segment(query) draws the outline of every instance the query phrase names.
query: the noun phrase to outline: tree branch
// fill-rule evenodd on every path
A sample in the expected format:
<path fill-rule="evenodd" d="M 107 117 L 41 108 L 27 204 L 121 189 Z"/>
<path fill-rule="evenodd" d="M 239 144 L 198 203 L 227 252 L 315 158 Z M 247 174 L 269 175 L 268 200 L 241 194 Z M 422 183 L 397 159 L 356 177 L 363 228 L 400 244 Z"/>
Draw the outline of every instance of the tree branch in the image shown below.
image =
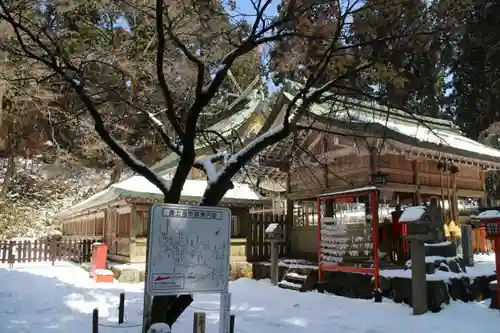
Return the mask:
<path fill-rule="evenodd" d="M 163 18 L 164 4 L 164 0 L 156 0 L 156 34 L 158 38 L 158 42 L 156 62 L 156 68 L 158 81 L 166 104 L 166 114 L 168 119 L 177 135 L 182 141 L 184 138 L 184 133 L 175 115 L 175 110 L 173 97 L 165 78 L 164 65 L 164 56 L 166 44 Z"/>
<path fill-rule="evenodd" d="M 170 38 L 174 43 L 192 63 L 196 65 L 197 69 L 197 79 L 196 88 L 195 92 L 196 96 L 200 96 L 202 91 L 205 75 L 205 65 L 201 59 L 200 59 L 188 49 L 188 47 L 174 34 L 173 30 L 172 21 L 168 17 L 168 12 L 167 17 L 169 21 L 167 32 Z M 162 13 L 157 13 L 157 15 L 162 15 Z"/>

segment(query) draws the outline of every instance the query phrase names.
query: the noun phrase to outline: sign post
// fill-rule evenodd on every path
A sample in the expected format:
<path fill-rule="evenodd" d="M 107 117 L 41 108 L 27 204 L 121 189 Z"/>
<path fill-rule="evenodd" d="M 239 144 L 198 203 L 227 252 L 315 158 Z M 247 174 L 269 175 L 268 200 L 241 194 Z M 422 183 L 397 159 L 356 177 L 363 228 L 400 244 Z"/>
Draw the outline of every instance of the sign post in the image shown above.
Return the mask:
<path fill-rule="evenodd" d="M 148 235 L 145 284 L 143 332 L 145 332 L 150 323 L 150 311 L 151 297 L 203 293 L 215 293 L 228 294 L 231 223 L 231 212 L 228 208 L 172 204 L 155 204 L 150 208 Z"/>
<path fill-rule="evenodd" d="M 222 294 L 221 292 L 220 303 L 220 314 L 219 333 L 230 333 L 230 318 L 231 298 L 231 294 L 227 292 L 223 292 Z"/>

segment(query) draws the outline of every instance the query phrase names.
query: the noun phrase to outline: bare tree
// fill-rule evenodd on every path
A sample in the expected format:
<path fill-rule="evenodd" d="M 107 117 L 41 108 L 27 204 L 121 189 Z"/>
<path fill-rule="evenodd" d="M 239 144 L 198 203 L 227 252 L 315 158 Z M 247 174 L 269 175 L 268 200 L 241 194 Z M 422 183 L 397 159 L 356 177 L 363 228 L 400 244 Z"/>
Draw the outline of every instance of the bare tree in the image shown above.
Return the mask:
<path fill-rule="evenodd" d="M 389 7 L 386 1 L 287 1 L 279 10 L 279 15 L 269 17 L 264 14 L 271 10 L 271 0 L 252 0 L 254 13 L 227 12 L 224 2 L 192 0 L 163 1 L 106 1 L 99 5 L 55 1 L 50 6 L 34 1 L 16 1 L 0 0 L 0 22 L 9 29 L 1 35 L 0 46 L 3 51 L 20 58 L 34 61 L 59 80 L 77 96 L 93 123 L 94 128 L 99 137 L 129 168 L 143 176 L 162 191 L 165 203 L 178 203 L 185 182 L 192 167 L 202 170 L 208 175 L 208 185 L 199 205 L 215 206 L 233 185 L 231 179 L 264 149 L 295 133 L 302 115 L 315 102 L 325 103 L 348 90 L 344 85 L 354 77 L 380 75 L 398 77 L 390 69 L 384 57 L 368 51 L 370 45 L 380 45 L 391 40 L 391 47 L 402 45 L 415 36 L 432 34 L 424 27 L 418 26 L 401 34 L 395 34 L 388 30 L 382 34 L 370 30 L 369 25 L 356 25 L 364 38 L 353 42 L 350 36 L 353 20 L 370 6 L 380 6 L 385 10 Z M 291 39 L 302 40 L 304 45 L 314 44 L 315 57 L 307 65 L 307 71 L 300 89 L 284 112 L 283 120 L 232 155 L 225 149 L 216 149 L 213 155 L 207 158 L 197 158 L 195 147 L 205 134 L 206 115 L 212 116 L 228 111 L 224 98 L 233 67 L 242 59 L 264 48 L 272 48 Z M 123 107 L 148 117 L 153 127 L 159 134 L 168 150 L 179 155 L 179 162 L 171 182 L 167 182 L 134 156 L 115 138 L 106 121 L 105 107 L 102 98 L 104 92 L 115 91 L 112 97 L 123 101 Z M 184 295 L 177 297 L 154 297 L 151 321 L 172 324 L 192 301 L 192 296 Z M 153 103 L 142 103 L 139 94 L 134 95 L 134 88 L 142 82 L 148 82 L 150 89 L 157 89 L 162 96 Z M 329 22 L 322 25 L 320 34 L 311 22 L 316 13 L 328 5 Z M 136 24 L 130 33 L 117 33 L 116 21 L 124 16 Z M 405 9 L 399 6 L 400 1 L 388 1 L 400 11 L 389 18 L 398 22 Z M 127 47 L 121 48 L 113 46 L 118 35 Z M 145 52 L 138 53 L 134 46 L 137 41 Z M 100 35 L 106 35 L 105 42 L 96 45 Z M 224 164 L 216 173 L 212 163 Z M 171 59 L 182 59 L 183 66 Z M 155 50 L 154 59 L 148 57 Z M 325 98 L 325 91 L 333 92 Z M 309 22 L 301 22 L 305 16 Z M 146 30 L 154 26 L 154 31 Z"/>

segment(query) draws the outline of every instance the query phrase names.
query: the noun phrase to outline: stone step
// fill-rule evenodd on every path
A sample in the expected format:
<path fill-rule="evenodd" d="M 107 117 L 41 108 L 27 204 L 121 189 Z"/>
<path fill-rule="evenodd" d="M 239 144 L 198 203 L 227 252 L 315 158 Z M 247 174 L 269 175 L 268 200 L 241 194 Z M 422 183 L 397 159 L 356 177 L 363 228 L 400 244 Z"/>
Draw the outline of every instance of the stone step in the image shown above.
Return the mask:
<path fill-rule="evenodd" d="M 290 272 L 285 275 L 283 280 L 294 283 L 300 284 L 304 284 L 308 277 L 308 275 L 296 273 L 297 272 Z"/>
<path fill-rule="evenodd" d="M 278 285 L 280 288 L 293 290 L 298 291 L 303 291 L 303 284 L 293 283 L 288 281 L 282 280 L 282 281 L 278 283 Z"/>
<path fill-rule="evenodd" d="M 278 285 L 282 288 L 294 290 L 301 291 L 301 292 L 310 291 L 316 288 L 317 276 L 316 272 L 312 272 L 308 274 L 300 273 L 293 271 L 287 273 L 282 280 Z"/>

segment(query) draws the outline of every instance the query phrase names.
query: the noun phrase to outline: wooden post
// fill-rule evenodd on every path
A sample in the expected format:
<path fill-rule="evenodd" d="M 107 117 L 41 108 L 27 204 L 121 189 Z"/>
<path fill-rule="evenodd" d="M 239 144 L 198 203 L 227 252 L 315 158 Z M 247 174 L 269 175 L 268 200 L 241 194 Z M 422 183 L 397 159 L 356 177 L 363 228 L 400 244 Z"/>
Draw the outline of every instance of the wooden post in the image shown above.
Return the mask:
<path fill-rule="evenodd" d="M 206 327 L 206 317 L 205 313 L 199 312 L 195 312 L 193 318 L 193 333 L 205 333 Z"/>
<path fill-rule="evenodd" d="M 57 236 L 53 236 L 51 237 L 50 246 L 50 253 L 52 264 L 53 267 L 55 264 L 56 257 L 57 253 L 56 251 L 57 243 Z"/>
<path fill-rule="evenodd" d="M 480 186 L 480 190 L 483 192 L 483 196 L 480 198 L 479 199 L 480 207 L 488 207 L 489 205 L 488 198 L 488 194 L 486 186 L 486 174 L 485 170 L 480 170 L 479 173 Z"/>
<path fill-rule="evenodd" d="M 14 241 L 10 241 L 9 244 L 8 254 L 8 258 L 9 268 L 13 268 L 15 261 L 14 247 L 16 242 Z"/>
<path fill-rule="evenodd" d="M 333 202 L 332 200 L 324 200 L 324 209 L 323 216 L 326 217 L 333 217 L 333 213 L 334 209 Z M 329 173 L 328 169 L 328 165 L 323 165 L 324 185 L 324 189 L 326 189 L 330 186 L 329 182 L 328 173 Z M 319 215 L 322 213 L 318 211 L 317 214 Z"/>
<path fill-rule="evenodd" d="M 291 239 L 291 234 L 293 226 L 294 220 L 294 201 L 289 199 L 289 196 L 292 192 L 291 186 L 291 182 L 290 167 L 287 172 L 286 183 L 286 194 L 287 198 L 286 199 L 285 234 L 284 233 L 286 244 L 286 251 L 289 256 L 292 250 Z"/>
<path fill-rule="evenodd" d="M 140 226 L 141 228 L 139 228 L 139 220 L 137 212 L 137 206 L 135 203 L 131 203 L 130 219 L 130 223 L 129 234 L 131 238 L 135 238 L 137 235 L 141 233 L 142 229 L 142 225 Z"/>
<path fill-rule="evenodd" d="M 93 310 L 92 319 L 92 333 L 99 333 L 99 321 L 98 308 L 96 308 Z"/>
<path fill-rule="evenodd" d="M 279 266 L 278 268 L 279 254 L 279 241 L 274 239 L 270 239 L 271 251 L 271 256 L 270 275 L 271 283 L 276 286 L 278 284 Z"/>
<path fill-rule="evenodd" d="M 413 182 L 415 185 L 416 189 L 414 199 L 416 207 L 417 206 L 419 206 L 421 202 L 420 185 L 420 171 L 419 164 L 417 160 L 413 160 L 412 162 L 413 176 Z"/>
<path fill-rule="evenodd" d="M 119 303 L 118 314 L 118 324 L 122 324 L 124 321 L 125 302 L 125 293 L 120 293 Z"/>

